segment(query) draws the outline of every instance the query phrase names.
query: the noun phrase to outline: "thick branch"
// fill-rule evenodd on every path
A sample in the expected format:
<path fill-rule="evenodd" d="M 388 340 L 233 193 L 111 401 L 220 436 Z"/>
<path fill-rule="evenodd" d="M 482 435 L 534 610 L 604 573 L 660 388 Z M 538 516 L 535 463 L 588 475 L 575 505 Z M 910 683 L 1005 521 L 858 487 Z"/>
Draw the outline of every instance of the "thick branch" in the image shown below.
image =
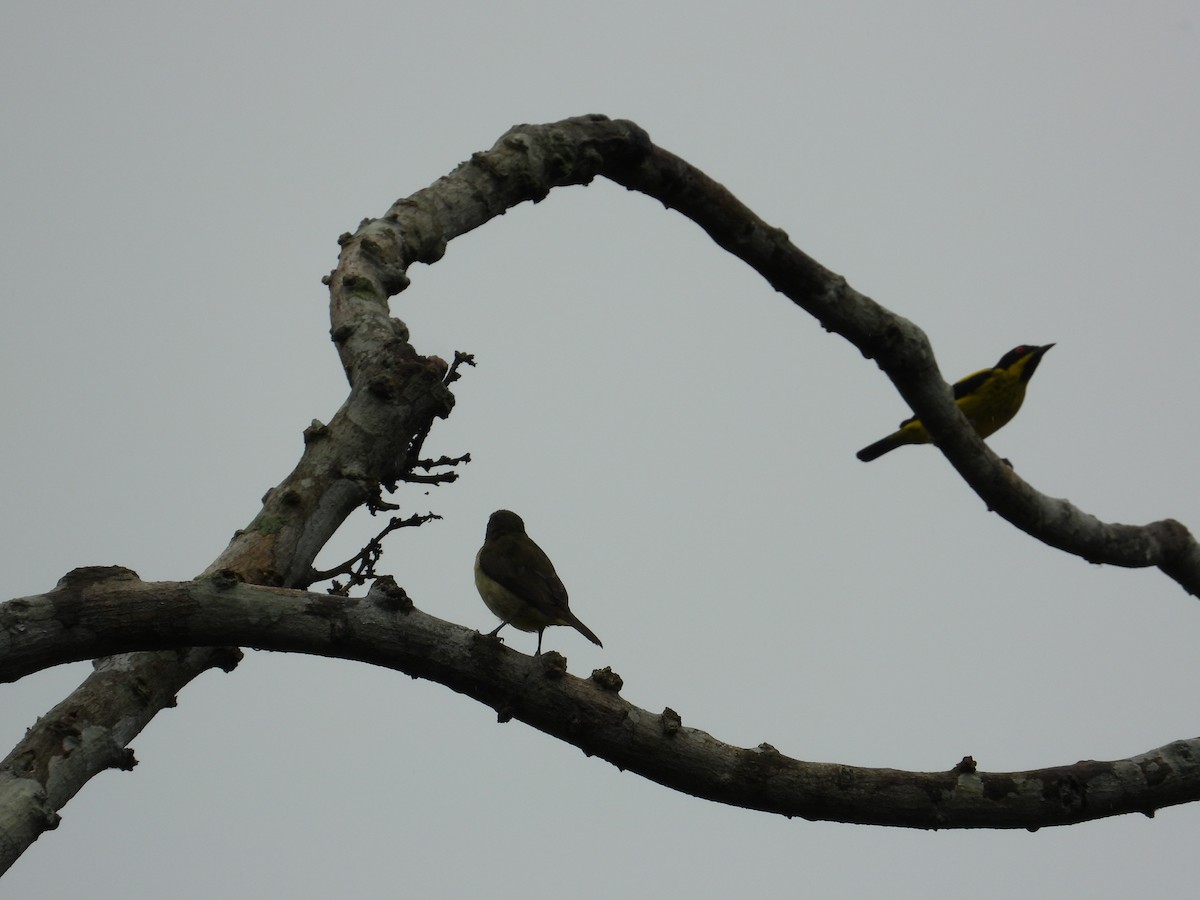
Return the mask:
<path fill-rule="evenodd" d="M 230 671 L 242 656 L 238 650 L 205 647 L 164 653 L 147 653 L 96 660 L 95 670 L 69 697 L 40 717 L 0 765 L 0 876 L 43 831 L 58 827 L 58 812 L 96 773 L 114 768 L 129 770 L 137 763 L 127 746 L 160 710 L 175 705 L 175 695 L 199 674 L 214 666 Z M 0 613 L 0 655 L 15 620 L 8 618 L 9 606 L 4 604 Z M 136 662 L 137 677 L 130 680 L 130 659 Z"/>
<path fill-rule="evenodd" d="M 942 380 L 926 336 L 917 326 L 851 289 L 840 276 L 828 271 L 791 244 L 783 231 L 770 227 L 719 184 L 675 155 L 656 147 L 635 166 L 622 164 L 606 167 L 602 174 L 628 187 L 649 194 L 695 221 L 715 242 L 759 272 L 772 286 L 818 319 L 826 329 L 843 335 L 865 355 L 876 360 L 936 439 L 941 450 L 988 507 L 1036 539 L 1092 562 L 1129 567 L 1158 567 L 1193 595 L 1200 595 L 1200 547 L 1183 525 L 1171 518 L 1140 526 L 1104 523 L 1062 499 L 1048 497 L 1028 485 L 979 438 L 952 401 L 949 386 Z"/>
<path fill-rule="evenodd" d="M 828 270 L 791 244 L 785 232 L 764 222 L 720 184 L 675 155 L 653 145 L 644 131 L 634 124 L 591 115 L 547 125 L 522 125 L 509 130 L 488 153 L 480 153 L 432 186 L 396 203 L 383 219 L 365 221 L 357 234 L 344 236 L 343 271 L 354 271 L 351 259 L 366 259 L 380 275 L 362 286 L 364 295 L 382 306 L 385 294 L 407 287 L 406 268 L 414 261 L 433 262 L 444 253 L 447 242 L 523 201 L 539 201 L 557 186 L 589 183 L 597 174 L 656 198 L 696 222 L 717 244 L 758 271 L 772 286 L 879 364 L 935 437 L 944 454 L 990 508 L 1037 539 L 1093 562 L 1130 567 L 1156 566 L 1191 593 L 1200 595 L 1200 548 L 1184 526 L 1170 518 L 1141 527 L 1104 523 L 1067 502 L 1038 493 L 1000 460 L 974 432 L 951 399 L 950 388 L 940 376 L 929 342 L 920 328 L 850 288 L 842 277 Z M 364 355 L 346 349 L 342 353 L 348 368 Z"/>
<path fill-rule="evenodd" d="M 1133 812 L 1149 814 L 1162 807 L 1200 800 L 1200 738 L 1177 742 L 1128 760 L 1084 763 L 1015 773 L 982 773 L 968 759 L 945 772 L 908 772 L 802 761 L 785 756 L 766 743 L 750 750 L 725 744 L 703 731 L 688 727 L 669 709 L 660 714 L 637 708 L 620 697 L 621 679 L 609 670 L 597 670 L 587 681 L 566 674 L 564 658 L 555 653 L 532 658 L 506 648 L 501 641 L 417 611 L 389 578 L 379 581 L 366 598 L 344 598 L 246 585 L 224 577 L 181 583 L 143 583 L 129 570 L 110 570 L 98 578 L 70 577 L 48 594 L 12 601 L 0 607 L 8 647 L 0 653 L 0 678 L 11 680 L 36 669 L 101 653 L 205 644 L 235 644 L 267 650 L 302 652 L 370 663 L 434 681 L 495 708 L 502 722 L 513 718 L 672 789 L 727 804 L 809 819 L 924 828 L 1042 828 Z M 30 771 L 25 786 L 40 784 L 45 771 Z"/>
<path fill-rule="evenodd" d="M 539 201 L 557 186 L 589 183 L 598 174 L 655 197 L 694 220 L 720 245 L 752 266 L 778 290 L 879 363 L 936 438 L 942 450 L 990 507 L 1040 540 L 1093 561 L 1126 566 L 1157 566 L 1192 593 L 1200 593 L 1200 550 L 1183 525 L 1168 519 L 1142 527 L 1103 524 L 1067 503 L 1037 493 L 1003 465 L 964 422 L 938 372 L 929 343 L 919 328 L 872 302 L 790 244 L 784 232 L 766 225 L 717 183 L 673 155 L 653 146 L 644 131 L 632 123 L 591 116 L 540 126 L 518 126 L 433 185 L 393 205 L 383 218 L 365 221 L 354 235 L 344 235 L 338 266 L 329 277 L 332 334 L 351 385 L 349 397 L 328 426 L 317 423 L 305 431 L 305 450 L 295 470 L 264 497 L 262 510 L 207 570 L 209 574 L 231 569 L 250 582 L 297 586 L 310 584 L 312 561 L 347 515 L 385 485 L 399 481 L 435 419 L 448 413 L 454 400 L 444 384 L 449 368 L 443 360 L 419 355 L 408 342 L 407 326 L 390 316 L 388 298 L 406 287 L 409 264 L 439 260 L 448 242 L 526 200 Z M 46 733 L 75 729 L 95 746 L 121 747 L 200 670 L 229 661 L 227 651 L 201 650 L 184 654 L 138 654 L 108 663 L 105 690 L 96 691 L 95 674 L 38 726 Z M 111 763 L 111 753 L 66 753 L 51 743 L 25 741 L 10 758 L 0 782 L 53 767 L 64 784 L 79 785 Z M 46 827 L 62 793 L 42 798 L 47 808 L 25 806 L 26 826 L 10 832 L 21 846 Z"/>

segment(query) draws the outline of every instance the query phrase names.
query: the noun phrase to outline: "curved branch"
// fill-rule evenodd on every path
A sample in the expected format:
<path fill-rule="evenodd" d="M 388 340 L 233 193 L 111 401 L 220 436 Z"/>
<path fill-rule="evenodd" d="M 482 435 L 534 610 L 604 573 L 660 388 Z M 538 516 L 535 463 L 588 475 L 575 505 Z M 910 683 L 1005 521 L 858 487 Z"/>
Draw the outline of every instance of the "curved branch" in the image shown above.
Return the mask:
<path fill-rule="evenodd" d="M 340 275 L 356 303 L 376 302 L 382 315 L 386 295 L 407 287 L 406 269 L 413 261 L 434 262 L 442 256 L 449 241 L 526 200 L 539 201 L 555 187 L 587 183 L 599 175 L 653 197 L 697 223 L 721 247 L 748 264 L 780 292 L 816 318 L 825 329 L 841 335 L 882 368 L 927 427 L 953 466 L 990 509 L 1038 540 L 1093 562 L 1129 567 L 1158 567 L 1192 595 L 1200 595 L 1200 547 L 1182 524 L 1169 518 L 1142 526 L 1103 523 L 1064 500 L 1048 497 L 1029 486 L 995 455 L 968 424 L 951 399 L 950 387 L 940 376 L 929 341 L 920 328 L 850 288 L 846 282 L 792 245 L 784 231 L 768 225 L 720 184 L 675 155 L 652 144 L 647 134 L 633 123 L 591 115 L 546 125 L 521 125 L 509 130 L 487 153 L 478 153 L 440 181 L 395 204 L 382 219 L 366 220 L 355 235 L 344 235 Z M 346 341 L 342 357 L 348 371 L 369 357 Z M 359 308 L 347 298 L 345 310 Z"/>
<path fill-rule="evenodd" d="M 431 186 L 397 203 L 380 219 L 365 220 L 354 235 L 342 235 L 338 266 L 329 276 L 332 335 L 351 385 L 347 400 L 328 426 L 315 422 L 305 433 L 305 450 L 295 470 L 264 497 L 261 511 L 206 571 L 234 570 L 246 582 L 306 586 L 316 555 L 353 509 L 402 476 L 435 419 L 448 415 L 454 400 L 447 388 L 449 368 L 442 359 L 420 356 L 409 343 L 407 326 L 389 315 L 388 298 L 407 287 L 407 267 L 414 261 L 432 263 L 442 256 L 448 242 L 526 200 L 540 201 L 556 186 L 589 183 L 597 174 L 657 198 L 695 221 L 721 246 L 749 264 L 782 293 L 879 363 L 936 439 L 943 452 L 988 506 L 1038 539 L 1092 561 L 1127 566 L 1157 566 L 1193 594 L 1200 593 L 1200 550 L 1185 527 L 1169 519 L 1141 527 L 1104 524 L 1065 502 L 1040 495 L 1004 466 L 966 424 L 938 371 L 928 341 L 919 328 L 849 288 L 845 281 L 793 247 L 783 232 L 764 223 L 720 185 L 672 154 L 655 147 L 634 123 L 589 116 L 547 125 L 520 126 Z M 23 741 L 0 769 L 0 784 L 24 783 L 24 771 L 55 771 L 60 784 L 78 786 L 113 762 L 114 756 L 195 675 L 213 665 L 228 666 L 232 652 L 207 648 L 183 653 L 142 653 L 106 663 L 30 733 L 79 733 L 79 743 Z M 41 803 L 57 804 L 60 792 L 20 803 L 27 825 L 0 834 L 6 852 L 50 825 Z M 525 699 L 513 694 L 514 708 Z"/>
<path fill-rule="evenodd" d="M 1185 526 L 1171 518 L 1140 526 L 1104 523 L 1062 499 L 1051 498 L 1035 490 L 995 455 L 967 422 L 953 402 L 949 385 L 942 379 L 927 338 L 921 329 L 850 288 L 844 279 L 827 270 L 791 244 L 783 231 L 770 227 L 720 185 L 688 163 L 656 147 L 635 166 L 620 165 L 606 168 L 603 174 L 625 186 L 649 194 L 698 223 L 716 243 L 751 266 L 775 288 L 819 320 L 824 327 L 845 337 L 867 357 L 875 359 L 934 437 L 945 456 L 990 509 L 1038 540 L 1092 562 L 1128 567 L 1157 567 L 1193 595 L 1200 595 L 1200 547 Z"/>
<path fill-rule="evenodd" d="M 801 761 L 784 755 L 766 743 L 750 749 L 725 744 L 704 731 L 684 726 L 675 712 L 651 713 L 620 698 L 621 678 L 605 668 L 585 680 L 569 675 L 562 655 L 524 656 L 491 637 L 417 611 L 390 578 L 378 580 L 366 598 L 345 598 L 247 585 L 225 576 L 182 583 L 143 583 L 130 570 L 76 571 L 50 593 L 0 605 L 0 621 L 5 622 L 6 646 L 0 649 L 0 677 L 7 681 L 47 666 L 106 653 L 208 644 L 236 644 L 266 650 L 300 652 L 370 663 L 434 681 L 495 708 L 501 721 L 515 718 L 578 748 L 675 790 L 727 804 L 806 819 L 924 828 L 1041 828 L 1136 812 L 1150 815 L 1161 807 L 1200 800 L 1200 738 L 1176 742 L 1130 759 L 1108 762 L 1084 761 L 1070 765 L 1013 773 L 979 773 L 969 758 L 945 772 L 913 772 Z"/>
<path fill-rule="evenodd" d="M 197 676 L 213 667 L 231 671 L 241 658 L 240 650 L 215 647 L 201 647 L 176 652 L 140 654 L 97 660 L 92 674 L 64 700 L 43 715 L 0 763 L 0 876 L 43 833 L 58 826 L 59 812 L 95 774 L 113 768 L 129 770 L 137 763 L 127 746 L 160 710 L 175 705 L 176 694 Z M 9 631 L 9 603 L 0 606 L 0 655 Z"/>

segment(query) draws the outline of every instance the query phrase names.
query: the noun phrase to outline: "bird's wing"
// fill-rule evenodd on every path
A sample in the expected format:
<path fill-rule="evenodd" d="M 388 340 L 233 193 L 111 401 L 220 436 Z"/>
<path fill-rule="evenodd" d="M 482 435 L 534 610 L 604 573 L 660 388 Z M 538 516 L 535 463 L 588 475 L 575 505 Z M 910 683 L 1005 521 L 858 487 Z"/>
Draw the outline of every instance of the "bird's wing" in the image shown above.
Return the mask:
<path fill-rule="evenodd" d="M 953 397 L 956 402 L 974 392 L 993 375 L 996 369 L 990 368 L 977 371 L 957 381 L 953 386 Z M 917 416 L 911 416 L 900 423 L 898 428 L 902 429 L 917 420 Z"/>
<path fill-rule="evenodd" d="M 974 392 L 995 373 L 994 367 L 975 372 L 956 382 L 953 386 L 953 396 L 956 401 Z"/>
<path fill-rule="evenodd" d="M 534 607 L 549 618 L 558 618 L 568 607 L 568 595 L 565 587 L 558 577 L 550 560 L 532 541 L 525 543 L 523 549 L 528 554 L 531 545 L 537 551 L 532 565 L 514 564 L 509 546 L 510 538 L 506 534 L 485 546 L 481 551 L 479 559 L 480 566 L 486 575 Z"/>

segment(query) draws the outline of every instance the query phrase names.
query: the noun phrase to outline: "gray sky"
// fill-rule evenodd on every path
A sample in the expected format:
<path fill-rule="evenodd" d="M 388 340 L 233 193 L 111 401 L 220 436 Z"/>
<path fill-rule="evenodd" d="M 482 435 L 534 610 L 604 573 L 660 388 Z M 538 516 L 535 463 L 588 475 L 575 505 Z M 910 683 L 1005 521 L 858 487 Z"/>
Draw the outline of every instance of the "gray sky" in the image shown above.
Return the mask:
<path fill-rule="evenodd" d="M 762 5 L 702 14 L 694 4 L 607 3 L 583 9 L 561 4 L 258 4 L 7 4 L 0 14 L 4 165 L 0 169 L 2 320 L 5 596 L 42 592 L 75 565 L 124 564 L 146 579 L 187 579 L 202 570 L 297 460 L 304 426 L 332 415 L 345 394 L 319 280 L 336 262 L 336 237 L 490 145 L 511 125 L 594 112 L 635 119 L 658 143 L 701 167 L 849 283 L 926 328 L 949 379 L 990 364 L 1018 342 L 1053 342 L 1019 418 L 990 441 L 1034 486 L 1107 520 L 1140 523 L 1169 515 L 1200 528 L 1195 476 L 1196 249 L 1200 240 L 1200 3 Z M 679 217 L 646 198 L 600 182 L 555 193 L 457 241 L 392 304 L 422 353 L 478 355 L 426 450 L 475 458 L 458 485 L 400 495 L 407 511 L 437 511 L 445 521 L 390 541 L 383 565 L 429 613 L 487 631 L 496 624 L 472 587 L 470 563 L 492 509 L 513 507 L 557 564 L 579 616 L 605 640 L 602 650 L 567 628 L 546 635 L 580 676 L 608 664 L 624 677 L 626 698 L 745 747 L 765 741 L 799 759 L 944 771 L 968 753 L 991 771 L 1124 757 L 1194 734 L 1200 606 L 1158 572 L 1099 568 L 1041 546 L 988 513 L 932 448 L 904 448 L 865 467 L 853 452 L 896 426 L 906 408 L 881 373 Z M 922 833 L 780 819 L 694 800 L 626 774 L 438 686 L 348 663 L 251 652 L 235 674 L 201 677 L 135 741 L 136 771 L 98 776 L 4 879 L 4 896 L 212 897 L 439 896 L 842 896 L 917 897 L 1190 896 L 1200 876 L 1200 807 L 1041 831 Z M 81 663 L 0 690 L 0 742 L 5 748 L 88 673 Z M 353 519 L 320 562 L 348 557 L 380 523 Z M 516 634 L 509 645 L 532 653 L 535 638 Z"/>

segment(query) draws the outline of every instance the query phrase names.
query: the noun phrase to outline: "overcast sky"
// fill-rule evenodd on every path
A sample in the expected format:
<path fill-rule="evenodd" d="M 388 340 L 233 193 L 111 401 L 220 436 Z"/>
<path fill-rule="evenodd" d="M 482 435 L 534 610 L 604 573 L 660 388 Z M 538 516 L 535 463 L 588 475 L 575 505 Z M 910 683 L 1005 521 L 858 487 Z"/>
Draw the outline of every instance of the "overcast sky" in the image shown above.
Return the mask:
<path fill-rule="evenodd" d="M 4 596 L 43 592 L 76 565 L 127 565 L 146 579 L 187 579 L 202 571 L 295 463 L 309 421 L 330 419 L 345 395 L 320 279 L 336 262 L 338 235 L 434 180 L 515 125 L 595 112 L 636 120 L 658 144 L 696 164 L 858 289 L 925 328 L 948 379 L 993 363 L 1014 344 L 1058 342 L 1041 364 L 1020 417 L 989 441 L 1035 486 L 1106 520 L 1139 523 L 1170 516 L 1200 528 L 1196 476 L 1197 248 L 1200 244 L 1200 3 L 1014 3 L 648 4 L 7 3 L 0 12 L 3 143 L 0 190 Z M 945 771 L 968 753 L 990 772 L 1122 757 L 1195 735 L 1200 605 L 1160 573 L 1095 567 L 1038 544 L 989 513 L 932 447 L 907 447 L 865 466 L 853 456 L 907 414 L 880 371 L 660 203 L 600 182 L 556 192 L 458 240 L 391 305 L 423 354 L 477 354 L 425 450 L 474 458 L 457 485 L 399 495 L 406 512 L 437 512 L 444 520 L 389 539 L 383 565 L 427 612 L 485 631 L 496 624 L 472 587 L 471 562 L 492 509 L 514 508 L 556 563 L 577 614 L 605 641 L 602 650 L 567 628 L 546 633 L 577 675 L 611 665 L 630 700 L 743 747 L 766 741 L 797 759 Z M 3 880 L 6 898 L 436 896 L 1189 897 L 1200 879 L 1200 806 L 1036 832 L 916 832 L 789 820 L 698 801 L 619 771 L 439 686 L 351 663 L 251 652 L 235 673 L 203 675 L 133 743 L 138 768 L 97 776 Z M 0 690 L 2 752 L 90 671 L 77 663 Z M 349 557 L 381 523 L 353 518 L 318 562 Z M 515 633 L 508 645 L 532 654 L 536 638 Z"/>

